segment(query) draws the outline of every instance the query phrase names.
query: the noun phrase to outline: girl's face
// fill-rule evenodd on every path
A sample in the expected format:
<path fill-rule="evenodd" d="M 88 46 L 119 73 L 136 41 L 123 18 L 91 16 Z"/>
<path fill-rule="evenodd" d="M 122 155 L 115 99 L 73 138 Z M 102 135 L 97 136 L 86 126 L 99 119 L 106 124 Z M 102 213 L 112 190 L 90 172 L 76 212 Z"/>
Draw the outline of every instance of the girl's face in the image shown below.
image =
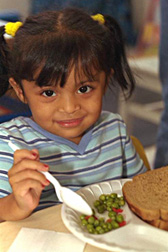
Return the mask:
<path fill-rule="evenodd" d="M 40 87 L 33 81 L 30 82 L 26 80 L 22 80 L 24 95 L 19 87 L 10 82 L 13 87 L 21 100 L 28 103 L 32 113 L 32 119 L 45 130 L 51 133 L 67 139 L 77 144 L 79 143 L 84 133 L 96 122 L 100 115 L 102 107 L 102 100 L 105 90 L 105 72 L 95 73 L 94 80 L 90 80 L 85 76 L 83 75 L 75 80 L 74 69 L 73 67 L 63 88 L 59 86 L 50 86 Z"/>

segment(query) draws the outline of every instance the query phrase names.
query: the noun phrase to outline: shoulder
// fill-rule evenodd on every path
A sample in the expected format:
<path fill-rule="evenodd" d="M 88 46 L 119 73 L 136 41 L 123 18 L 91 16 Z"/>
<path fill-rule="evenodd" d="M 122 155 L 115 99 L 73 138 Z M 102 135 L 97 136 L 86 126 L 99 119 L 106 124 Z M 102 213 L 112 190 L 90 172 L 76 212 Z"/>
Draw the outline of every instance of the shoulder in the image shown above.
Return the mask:
<path fill-rule="evenodd" d="M 16 117 L 18 118 L 14 118 L 11 120 L 0 124 L 0 129 L 1 133 L 4 132 L 10 132 L 8 131 L 13 132 L 20 131 L 24 128 L 23 127 L 27 128 L 25 127 L 30 127 L 26 121 L 26 117 Z"/>
<path fill-rule="evenodd" d="M 26 117 L 20 116 L 15 118 L 14 118 L 8 121 L 1 123 L 0 122 L 0 127 L 5 128 L 7 128 L 11 126 L 16 125 L 16 126 L 19 125 L 23 124 L 27 124 L 26 121 Z"/>
<path fill-rule="evenodd" d="M 35 131 L 33 131 L 31 126 L 30 126 L 26 120 L 27 120 L 27 117 L 18 117 L 11 120 L 0 124 L 0 144 L 4 144 L 4 142 L 8 142 L 10 140 L 8 139 L 13 140 L 16 142 L 24 142 L 31 141 L 32 137 L 34 140 L 34 137 Z"/>
<path fill-rule="evenodd" d="M 94 138 L 100 136 L 101 134 L 101 142 L 103 139 L 107 139 L 108 142 L 109 140 L 110 139 L 115 139 L 117 138 L 125 140 L 127 135 L 126 128 L 125 124 L 121 116 L 118 114 L 110 113 L 112 112 L 103 111 L 100 116 L 98 120 L 94 126 L 92 135 Z"/>
<path fill-rule="evenodd" d="M 98 121 L 98 123 L 99 123 L 103 121 L 108 121 L 106 122 L 111 121 L 116 121 L 124 123 L 123 119 L 122 118 L 119 114 L 110 112 L 108 111 L 102 111 L 102 112 Z"/>
<path fill-rule="evenodd" d="M 96 124 L 95 125 L 96 129 L 98 127 L 104 128 L 108 127 L 119 128 L 124 128 L 125 130 L 125 126 L 126 127 L 124 122 L 122 118 L 119 114 L 115 114 L 107 111 L 102 111 L 102 112 Z"/>
<path fill-rule="evenodd" d="M 21 148 L 26 148 L 28 149 L 37 148 L 39 149 L 45 147 L 47 142 L 50 146 L 51 145 L 53 144 L 53 140 L 46 135 L 44 130 L 42 128 L 38 128 L 38 126 L 31 118 L 27 117 L 17 117 L 7 122 L 0 124 L 0 144 L 7 144 L 9 140 L 13 141 L 17 146 Z"/>

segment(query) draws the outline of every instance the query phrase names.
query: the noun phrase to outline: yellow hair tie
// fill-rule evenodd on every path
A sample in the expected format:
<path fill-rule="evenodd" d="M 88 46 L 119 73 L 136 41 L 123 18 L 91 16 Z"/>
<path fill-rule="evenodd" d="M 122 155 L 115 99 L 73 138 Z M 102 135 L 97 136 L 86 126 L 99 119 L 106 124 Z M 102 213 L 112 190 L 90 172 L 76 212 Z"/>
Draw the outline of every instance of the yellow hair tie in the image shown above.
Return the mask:
<path fill-rule="evenodd" d="M 93 20 L 97 21 L 101 24 L 104 24 L 105 22 L 104 16 L 101 14 L 95 14 L 97 15 L 93 15 L 91 16 Z"/>
<path fill-rule="evenodd" d="M 5 25 L 5 30 L 6 34 L 11 35 L 13 37 L 14 37 L 16 33 L 20 26 L 22 26 L 22 22 L 18 22 L 20 21 L 17 22 L 13 23 L 15 22 L 10 22 Z"/>

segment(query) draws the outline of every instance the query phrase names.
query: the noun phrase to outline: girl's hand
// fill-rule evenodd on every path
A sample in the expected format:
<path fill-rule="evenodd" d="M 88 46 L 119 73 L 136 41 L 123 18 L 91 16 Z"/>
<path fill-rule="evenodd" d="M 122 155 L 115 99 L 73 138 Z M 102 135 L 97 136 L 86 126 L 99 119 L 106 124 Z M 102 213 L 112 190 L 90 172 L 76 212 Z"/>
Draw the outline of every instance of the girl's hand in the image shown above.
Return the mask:
<path fill-rule="evenodd" d="M 49 181 L 46 180 L 45 176 L 41 173 L 38 171 L 46 171 L 49 169 L 48 165 L 44 164 L 39 161 L 39 155 L 38 150 L 34 149 L 30 151 L 28 150 L 19 150 L 15 151 L 14 156 L 14 163 L 12 167 L 8 172 L 9 182 L 13 190 L 13 197 L 16 202 L 16 204 L 24 216 L 22 217 L 24 218 L 31 214 L 32 211 L 38 206 L 40 198 L 41 193 L 45 186 L 49 185 Z"/>

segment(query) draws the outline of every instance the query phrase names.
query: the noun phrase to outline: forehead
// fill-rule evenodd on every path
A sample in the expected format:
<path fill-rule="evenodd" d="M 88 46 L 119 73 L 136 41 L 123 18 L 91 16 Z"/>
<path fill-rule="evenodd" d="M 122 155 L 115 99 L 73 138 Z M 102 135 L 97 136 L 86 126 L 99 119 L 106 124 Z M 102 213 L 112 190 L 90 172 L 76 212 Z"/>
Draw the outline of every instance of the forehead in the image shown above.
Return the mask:
<path fill-rule="evenodd" d="M 45 66 L 45 64 L 37 70 L 33 77 L 33 79 L 36 83 L 36 85 L 41 87 L 44 86 L 55 86 L 59 85 L 60 87 L 64 87 L 69 80 L 69 79 L 75 83 L 76 84 L 86 81 L 94 81 L 99 80 L 100 76 L 105 76 L 105 73 L 102 71 L 96 69 L 92 66 L 88 67 L 83 67 L 83 65 L 79 60 L 79 63 L 77 64 L 73 63 L 72 62 L 68 68 L 68 70 L 63 72 L 64 73 L 58 72 L 54 72 L 50 75 L 46 75 Z"/>

